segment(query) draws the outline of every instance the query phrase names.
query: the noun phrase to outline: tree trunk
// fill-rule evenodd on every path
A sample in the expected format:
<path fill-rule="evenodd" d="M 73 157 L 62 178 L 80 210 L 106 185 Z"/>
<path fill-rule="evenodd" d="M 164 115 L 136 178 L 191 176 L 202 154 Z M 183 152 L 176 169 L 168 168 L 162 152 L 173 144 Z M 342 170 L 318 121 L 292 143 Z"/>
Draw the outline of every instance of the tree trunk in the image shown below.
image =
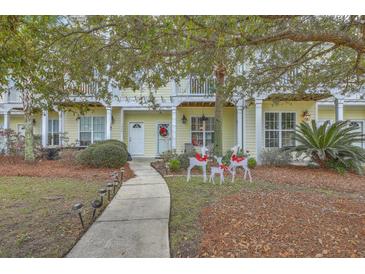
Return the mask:
<path fill-rule="evenodd" d="M 217 87 L 215 97 L 215 114 L 214 133 L 215 131 L 214 140 L 214 155 L 218 156 L 219 157 L 223 155 L 223 132 L 222 128 L 223 124 L 223 110 L 225 101 L 224 94 L 224 83 L 225 69 L 223 65 L 222 65 L 217 68 L 215 72 L 217 80 Z"/>
<path fill-rule="evenodd" d="M 36 161 L 35 160 L 34 145 L 33 124 L 33 117 L 32 113 L 25 112 L 25 140 L 24 157 L 25 161 L 32 162 Z"/>
<path fill-rule="evenodd" d="M 25 135 L 24 160 L 30 162 L 35 162 L 34 143 L 33 122 L 33 105 L 32 94 L 28 90 L 24 90 L 22 93 L 23 111 L 24 111 L 25 119 Z"/>

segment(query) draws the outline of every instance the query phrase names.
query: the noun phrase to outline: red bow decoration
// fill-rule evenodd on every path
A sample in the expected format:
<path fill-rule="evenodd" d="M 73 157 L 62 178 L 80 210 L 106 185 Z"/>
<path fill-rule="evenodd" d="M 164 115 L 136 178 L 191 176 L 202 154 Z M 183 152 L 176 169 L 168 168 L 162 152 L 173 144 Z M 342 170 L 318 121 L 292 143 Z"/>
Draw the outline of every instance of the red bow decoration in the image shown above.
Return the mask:
<path fill-rule="evenodd" d="M 196 153 L 195 158 L 199 161 L 207 161 L 208 156 L 206 155 L 203 156 L 203 157 L 198 153 Z"/>
<path fill-rule="evenodd" d="M 159 131 L 159 132 L 162 137 L 166 137 L 168 135 L 167 128 L 165 127 L 161 127 Z"/>
<path fill-rule="evenodd" d="M 236 155 L 232 155 L 231 158 L 231 160 L 237 162 L 237 163 L 242 161 L 246 158 L 242 156 L 240 157 L 239 157 Z"/>
<path fill-rule="evenodd" d="M 228 171 L 229 169 L 229 167 L 223 164 L 221 164 L 220 163 L 219 168 L 225 170 L 223 171 Z"/>

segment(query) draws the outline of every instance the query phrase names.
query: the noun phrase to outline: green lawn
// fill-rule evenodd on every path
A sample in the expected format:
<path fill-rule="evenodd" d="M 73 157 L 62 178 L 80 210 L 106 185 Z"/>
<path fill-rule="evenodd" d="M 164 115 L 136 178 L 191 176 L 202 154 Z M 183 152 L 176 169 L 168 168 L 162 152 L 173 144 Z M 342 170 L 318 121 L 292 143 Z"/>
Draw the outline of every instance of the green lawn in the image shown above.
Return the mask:
<path fill-rule="evenodd" d="M 295 193 L 315 193 L 324 195 L 330 197 L 351 196 L 346 194 L 324 189 L 282 184 L 278 184 L 260 181 L 255 181 L 251 183 L 247 181 L 243 183 L 240 181 L 233 184 L 228 180 L 222 185 L 218 184 L 218 178 L 216 178 L 216 184 L 204 183 L 201 177 L 192 177 L 192 182 L 186 183 L 186 177 L 175 177 L 166 177 L 165 179 L 169 187 L 171 196 L 171 208 L 170 223 L 169 227 L 170 231 L 170 238 L 171 252 L 173 257 L 193 257 L 197 255 L 197 248 L 199 243 L 199 239 L 201 235 L 201 229 L 199 221 L 199 217 L 202 209 L 212 203 L 228 195 L 236 193 L 243 189 L 256 192 L 270 192 L 276 190 L 282 190 Z"/>
<path fill-rule="evenodd" d="M 71 208 L 74 203 L 81 202 L 85 205 L 85 224 L 89 225 L 91 212 L 90 207 L 90 202 L 97 197 L 96 194 L 98 189 L 104 185 L 104 181 L 85 181 L 70 179 L 29 177 L 0 177 L 0 208 L 1 212 L 0 225 L 0 257 L 63 257 L 80 236 L 82 231 L 78 217 L 71 213 Z"/>

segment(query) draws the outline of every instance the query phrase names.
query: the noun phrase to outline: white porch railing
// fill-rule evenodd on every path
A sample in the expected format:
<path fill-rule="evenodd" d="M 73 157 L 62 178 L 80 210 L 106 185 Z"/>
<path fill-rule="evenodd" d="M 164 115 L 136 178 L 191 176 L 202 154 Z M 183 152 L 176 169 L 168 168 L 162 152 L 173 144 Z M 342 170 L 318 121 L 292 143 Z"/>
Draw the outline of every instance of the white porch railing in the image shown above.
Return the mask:
<path fill-rule="evenodd" d="M 213 79 L 209 79 L 203 80 L 193 77 L 189 77 L 188 79 L 181 81 L 179 85 L 177 87 L 177 95 L 194 96 L 213 96 L 215 88 L 215 80 Z"/>
<path fill-rule="evenodd" d="M 19 91 L 14 88 L 16 87 L 12 87 L 9 89 L 8 96 L 8 103 L 19 103 L 21 102 L 21 98 L 20 94 L 21 95 Z"/>

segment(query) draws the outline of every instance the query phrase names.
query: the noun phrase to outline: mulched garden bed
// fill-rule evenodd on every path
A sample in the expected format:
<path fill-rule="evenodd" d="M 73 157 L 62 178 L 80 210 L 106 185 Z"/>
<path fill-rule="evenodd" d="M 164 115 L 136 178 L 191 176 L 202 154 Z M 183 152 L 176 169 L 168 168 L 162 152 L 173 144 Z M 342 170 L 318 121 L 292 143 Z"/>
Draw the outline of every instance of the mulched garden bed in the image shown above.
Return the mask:
<path fill-rule="evenodd" d="M 245 190 L 238 194 L 226 197 L 213 205 L 202 210 L 200 221 L 202 226 L 203 234 L 200 241 L 199 257 L 365 257 L 365 199 L 355 200 L 348 198 L 328 197 L 324 194 L 281 191 L 283 190 L 266 192 Z"/>
<path fill-rule="evenodd" d="M 0 176 L 22 176 L 52 178 L 69 178 L 87 180 L 85 181 L 94 180 L 105 180 L 109 179 L 112 172 L 118 169 L 104 168 L 92 168 L 80 166 L 73 163 L 68 163 L 58 160 L 40 160 L 30 164 L 18 157 L 1 156 L 0 159 Z M 133 171 L 129 167 L 129 163 L 125 164 L 124 180 L 134 177 Z"/>

